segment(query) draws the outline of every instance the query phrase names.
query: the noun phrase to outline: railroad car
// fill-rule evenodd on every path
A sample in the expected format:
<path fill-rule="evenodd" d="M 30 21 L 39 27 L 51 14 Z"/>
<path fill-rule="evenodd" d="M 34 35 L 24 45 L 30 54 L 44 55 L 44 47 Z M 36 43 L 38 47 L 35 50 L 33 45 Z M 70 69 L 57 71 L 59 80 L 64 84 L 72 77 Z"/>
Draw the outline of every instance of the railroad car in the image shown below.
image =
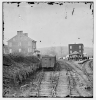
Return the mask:
<path fill-rule="evenodd" d="M 42 66 L 42 68 L 54 68 L 56 63 L 56 56 L 44 55 L 46 56 L 42 56 L 41 62 Z"/>

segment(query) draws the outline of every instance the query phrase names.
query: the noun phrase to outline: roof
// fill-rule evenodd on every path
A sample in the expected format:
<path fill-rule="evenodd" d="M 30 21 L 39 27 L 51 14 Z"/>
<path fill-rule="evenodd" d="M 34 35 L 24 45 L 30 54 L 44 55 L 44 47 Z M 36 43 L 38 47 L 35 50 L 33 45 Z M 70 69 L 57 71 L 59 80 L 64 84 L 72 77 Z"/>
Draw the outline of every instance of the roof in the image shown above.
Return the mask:
<path fill-rule="evenodd" d="M 68 55 L 80 55 L 80 53 L 76 51 L 75 51 L 71 54 Z"/>
<path fill-rule="evenodd" d="M 27 36 L 25 36 L 24 34 L 22 35 L 30 39 L 31 41 L 36 42 L 38 42 L 34 40 Z M 7 42 L 11 41 L 13 38 L 17 37 L 17 35 L 15 35 L 15 36 L 8 40 Z"/>
<path fill-rule="evenodd" d="M 17 35 L 13 37 L 6 42 L 9 42 L 10 41 L 17 36 Z"/>
<path fill-rule="evenodd" d="M 83 45 L 83 43 L 77 43 L 79 44 L 73 43 L 75 44 L 68 44 L 71 45 Z"/>
<path fill-rule="evenodd" d="M 55 57 L 57 56 L 51 55 L 44 55 L 41 57 Z"/>
<path fill-rule="evenodd" d="M 41 52 L 39 50 L 35 50 L 35 52 Z"/>
<path fill-rule="evenodd" d="M 82 53 L 86 55 L 88 53 Z"/>

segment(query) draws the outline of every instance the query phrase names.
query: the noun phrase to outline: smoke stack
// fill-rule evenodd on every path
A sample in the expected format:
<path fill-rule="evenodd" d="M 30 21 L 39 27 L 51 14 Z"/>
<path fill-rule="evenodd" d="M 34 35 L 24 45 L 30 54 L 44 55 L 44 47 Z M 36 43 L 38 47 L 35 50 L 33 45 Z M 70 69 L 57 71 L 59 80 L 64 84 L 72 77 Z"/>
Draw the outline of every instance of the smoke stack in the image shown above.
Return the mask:
<path fill-rule="evenodd" d="M 17 35 L 22 35 L 23 33 L 23 31 L 17 31 Z"/>
<path fill-rule="evenodd" d="M 28 36 L 28 33 L 24 33 L 25 36 Z"/>

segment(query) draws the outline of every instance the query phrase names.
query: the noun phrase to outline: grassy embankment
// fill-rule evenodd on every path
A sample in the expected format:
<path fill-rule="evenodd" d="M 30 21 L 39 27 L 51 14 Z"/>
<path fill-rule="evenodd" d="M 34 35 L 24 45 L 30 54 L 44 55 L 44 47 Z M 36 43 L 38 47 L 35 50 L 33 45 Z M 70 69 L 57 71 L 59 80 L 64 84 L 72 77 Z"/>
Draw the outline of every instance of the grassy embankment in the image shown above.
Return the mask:
<path fill-rule="evenodd" d="M 28 79 L 28 77 L 32 76 L 39 68 L 40 70 L 40 62 L 38 58 L 34 56 L 30 56 L 16 55 L 3 55 L 3 96 L 4 98 L 6 94 L 10 93 L 10 90 L 12 93 L 12 90 L 15 90 L 20 87 L 21 84 Z"/>

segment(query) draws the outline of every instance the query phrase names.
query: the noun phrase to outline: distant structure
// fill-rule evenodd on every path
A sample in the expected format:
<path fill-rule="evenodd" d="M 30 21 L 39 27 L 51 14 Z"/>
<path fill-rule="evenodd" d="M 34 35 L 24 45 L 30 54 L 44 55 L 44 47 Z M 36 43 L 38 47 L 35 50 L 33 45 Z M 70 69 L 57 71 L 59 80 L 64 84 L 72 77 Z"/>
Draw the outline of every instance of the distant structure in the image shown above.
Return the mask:
<path fill-rule="evenodd" d="M 69 44 L 68 49 L 69 47 L 69 54 L 75 53 L 79 53 L 79 54 L 83 55 L 84 49 L 84 45 L 82 44 Z"/>
<path fill-rule="evenodd" d="M 12 38 L 9 40 L 8 39 L 8 43 L 9 53 L 18 53 L 27 54 L 32 53 L 30 54 L 34 53 L 35 49 L 36 51 L 36 41 L 31 39 L 31 38 L 28 37 L 28 33 L 23 33 L 23 31 L 17 31 L 17 35 Z"/>

